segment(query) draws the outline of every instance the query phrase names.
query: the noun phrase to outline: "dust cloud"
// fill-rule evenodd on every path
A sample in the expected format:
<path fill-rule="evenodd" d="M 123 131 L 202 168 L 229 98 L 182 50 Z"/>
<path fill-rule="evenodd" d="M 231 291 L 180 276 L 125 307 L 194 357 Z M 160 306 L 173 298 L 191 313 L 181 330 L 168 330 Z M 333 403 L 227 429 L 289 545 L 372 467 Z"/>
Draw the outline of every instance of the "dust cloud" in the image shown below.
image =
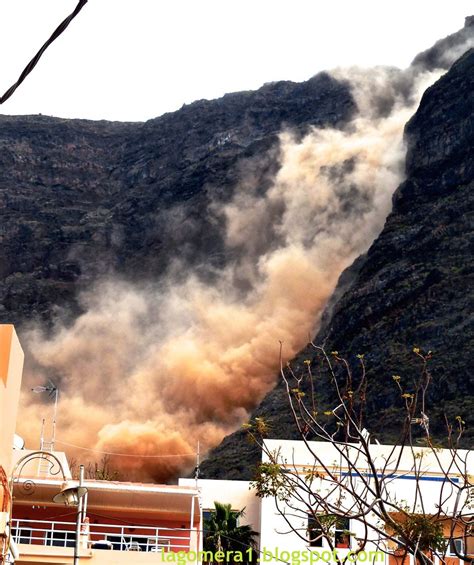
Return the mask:
<path fill-rule="evenodd" d="M 193 468 L 198 440 L 203 452 L 215 445 L 226 435 L 237 428 L 275 383 L 279 365 L 279 342 L 283 343 L 284 362 L 296 354 L 316 330 L 323 310 L 342 271 L 366 250 L 380 231 L 391 208 L 391 196 L 402 179 L 404 158 L 403 127 L 415 110 L 423 90 L 439 76 L 439 72 L 406 72 L 382 68 L 371 70 L 335 70 L 334 77 L 349 82 L 359 111 L 344 130 L 314 128 L 302 137 L 288 130 L 280 133 L 279 168 L 270 187 L 262 193 L 256 166 L 242 180 L 230 202 L 213 202 L 208 213 L 225 221 L 223 238 L 230 258 L 210 285 L 178 262 L 173 275 L 155 285 L 133 285 L 111 278 L 98 283 L 81 297 L 85 312 L 70 327 L 57 327 L 49 338 L 38 327 L 22 337 L 32 360 L 26 375 L 25 391 L 49 378 L 60 379 L 57 446 L 83 460 L 100 456 L 99 451 L 128 454 L 135 457 L 114 456 L 112 462 L 126 479 L 166 481 Z M 45 409 L 38 395 L 23 394 L 19 432 L 32 444 L 38 441 L 40 418 Z M 95 451 L 80 451 L 72 445 L 85 447 Z"/>

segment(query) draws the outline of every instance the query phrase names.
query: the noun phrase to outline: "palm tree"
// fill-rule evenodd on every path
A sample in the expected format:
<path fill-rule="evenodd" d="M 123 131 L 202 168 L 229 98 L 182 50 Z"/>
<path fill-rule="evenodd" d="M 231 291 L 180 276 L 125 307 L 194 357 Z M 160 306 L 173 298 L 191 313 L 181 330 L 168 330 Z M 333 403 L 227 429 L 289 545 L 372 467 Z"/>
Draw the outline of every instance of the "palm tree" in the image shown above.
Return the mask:
<path fill-rule="evenodd" d="M 214 502 L 215 507 L 209 518 L 204 520 L 204 534 L 203 547 L 205 551 L 209 551 L 214 554 L 219 551 L 224 552 L 225 556 L 223 563 L 233 563 L 230 552 L 239 554 L 243 557 L 235 561 L 246 563 L 252 563 L 256 561 L 257 553 L 257 541 L 256 539 L 259 534 L 253 530 L 250 525 L 239 525 L 239 519 L 245 515 L 245 508 L 239 511 L 233 511 L 230 504 L 223 504 L 218 502 Z"/>

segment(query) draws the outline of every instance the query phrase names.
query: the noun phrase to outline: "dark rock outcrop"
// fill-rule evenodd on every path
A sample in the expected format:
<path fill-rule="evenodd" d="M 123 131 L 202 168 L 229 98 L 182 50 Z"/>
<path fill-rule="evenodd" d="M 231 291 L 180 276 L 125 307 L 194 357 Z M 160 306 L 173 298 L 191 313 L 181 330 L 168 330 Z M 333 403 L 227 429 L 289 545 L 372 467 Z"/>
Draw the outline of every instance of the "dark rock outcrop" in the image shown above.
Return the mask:
<path fill-rule="evenodd" d="M 177 255 L 186 264 L 206 262 L 208 267 L 225 260 L 222 253 L 222 229 L 208 218 L 207 209 L 211 200 L 230 198 L 241 171 L 239 164 L 258 155 L 259 177 L 272 176 L 278 166 L 277 135 L 285 127 L 304 134 L 310 126 L 337 126 L 348 121 L 355 109 L 348 87 L 322 73 L 303 83 L 281 82 L 266 85 L 257 91 L 230 94 L 213 101 L 199 101 L 146 123 L 124 123 L 69 120 L 40 116 L 14 117 L 0 115 L 0 319 L 17 324 L 34 319 L 51 320 L 57 306 L 66 305 L 71 318 L 78 314 L 77 292 L 98 277 L 111 271 L 134 280 L 158 279 Z"/>
<path fill-rule="evenodd" d="M 400 419 L 400 396 L 390 376 L 397 374 L 408 382 L 419 373 L 418 358 L 411 352 L 415 346 L 435 354 L 430 365 L 433 379 L 429 400 L 432 431 L 439 437 L 443 437 L 444 415 L 452 420 L 461 414 L 468 424 L 464 445 L 473 446 L 474 385 L 471 360 L 474 337 L 474 163 L 471 156 L 474 143 L 473 109 L 474 105 L 474 49 L 455 63 L 448 73 L 425 93 L 418 110 L 405 128 L 408 147 L 406 162 L 407 177 L 395 193 L 393 209 L 387 220 L 383 231 L 368 251 L 351 269 L 357 272 L 355 280 L 332 308 L 332 315 L 315 340 L 329 351 L 336 350 L 350 359 L 363 352 L 369 370 L 368 427 L 383 440 L 390 441 L 397 437 Z M 259 457 L 259 450 L 247 441 L 245 432 L 239 431 L 225 438 L 202 465 L 202 476 L 208 478 L 249 478 Z M 266 417 L 272 428 L 272 437 L 297 438 L 282 381 L 267 396 L 252 416 Z M 308 346 L 291 364 L 295 371 L 303 370 L 303 360 L 315 358 L 315 350 Z M 330 394 L 323 390 L 318 392 L 321 399 L 331 404 Z"/>
<path fill-rule="evenodd" d="M 458 58 L 469 49 L 474 47 L 474 16 L 469 16 L 465 18 L 465 24 L 463 28 L 457 32 L 437 41 L 432 47 L 422 52 L 416 56 L 412 63 L 412 67 L 421 67 L 427 70 L 431 70 L 437 68 L 445 68 L 446 64 Z"/>
<path fill-rule="evenodd" d="M 222 227 L 216 218 L 208 218 L 209 201 L 230 199 L 246 161 L 258 156 L 258 177 L 263 189 L 279 167 L 277 136 L 285 127 L 303 135 L 310 126 L 341 126 L 353 116 L 356 108 L 347 83 L 336 81 L 324 72 L 303 83 L 281 82 L 268 84 L 256 91 L 230 94 L 213 101 L 202 100 L 145 123 L 125 123 L 60 119 L 43 116 L 0 116 L 0 317 L 3 322 L 21 323 L 32 319 L 51 320 L 58 306 L 65 306 L 71 318 L 78 314 L 77 293 L 100 276 L 112 272 L 137 280 L 158 279 L 177 255 L 183 263 L 195 266 L 205 262 L 209 269 L 226 261 L 222 243 Z M 448 65 L 455 52 L 472 40 L 473 18 L 467 18 L 465 27 L 418 56 L 413 63 L 414 70 Z M 411 80 L 401 73 L 399 89 Z"/>

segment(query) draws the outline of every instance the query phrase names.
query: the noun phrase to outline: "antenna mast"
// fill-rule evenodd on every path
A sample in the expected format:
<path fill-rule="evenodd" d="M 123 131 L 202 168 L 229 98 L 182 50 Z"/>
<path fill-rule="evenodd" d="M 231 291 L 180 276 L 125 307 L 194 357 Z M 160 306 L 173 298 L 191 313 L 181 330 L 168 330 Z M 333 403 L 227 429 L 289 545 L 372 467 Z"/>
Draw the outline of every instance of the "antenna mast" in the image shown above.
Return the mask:
<path fill-rule="evenodd" d="M 196 487 L 199 478 L 200 470 L 200 441 L 198 440 L 197 444 L 196 463 L 195 475 Z"/>
<path fill-rule="evenodd" d="M 42 450 L 54 451 L 54 447 L 56 436 L 57 413 L 58 405 L 59 390 L 57 386 L 50 380 L 48 386 L 37 386 L 31 389 L 34 393 L 40 394 L 39 393 L 47 392 L 50 398 L 54 396 L 53 418 L 52 423 L 52 433 L 50 441 L 45 441 L 44 435 L 45 425 L 45 419 L 42 420 L 41 437 L 40 446 Z"/>
<path fill-rule="evenodd" d="M 57 411 L 58 405 L 59 389 L 55 386 L 53 384 L 54 390 L 55 399 L 54 401 L 53 420 L 52 431 L 51 450 L 55 451 L 54 450 L 54 447 L 56 436 Z"/>

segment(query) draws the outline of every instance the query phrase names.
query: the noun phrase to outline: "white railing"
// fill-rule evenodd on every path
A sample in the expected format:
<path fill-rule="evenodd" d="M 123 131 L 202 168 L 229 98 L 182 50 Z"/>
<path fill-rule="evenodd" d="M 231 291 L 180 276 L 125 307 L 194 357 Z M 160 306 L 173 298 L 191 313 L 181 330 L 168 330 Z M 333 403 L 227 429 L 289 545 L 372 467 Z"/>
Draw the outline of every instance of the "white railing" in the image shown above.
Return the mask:
<path fill-rule="evenodd" d="M 190 551 L 190 547 L 192 530 L 179 528 L 153 527 L 137 525 L 125 525 L 97 524 L 83 524 L 79 541 L 80 545 L 94 549 L 106 549 L 122 551 L 143 551 L 147 552 Z M 71 522 L 47 521 L 13 519 L 11 526 L 13 540 L 18 544 L 29 544 L 62 547 L 74 547 L 76 538 L 75 523 Z"/>

